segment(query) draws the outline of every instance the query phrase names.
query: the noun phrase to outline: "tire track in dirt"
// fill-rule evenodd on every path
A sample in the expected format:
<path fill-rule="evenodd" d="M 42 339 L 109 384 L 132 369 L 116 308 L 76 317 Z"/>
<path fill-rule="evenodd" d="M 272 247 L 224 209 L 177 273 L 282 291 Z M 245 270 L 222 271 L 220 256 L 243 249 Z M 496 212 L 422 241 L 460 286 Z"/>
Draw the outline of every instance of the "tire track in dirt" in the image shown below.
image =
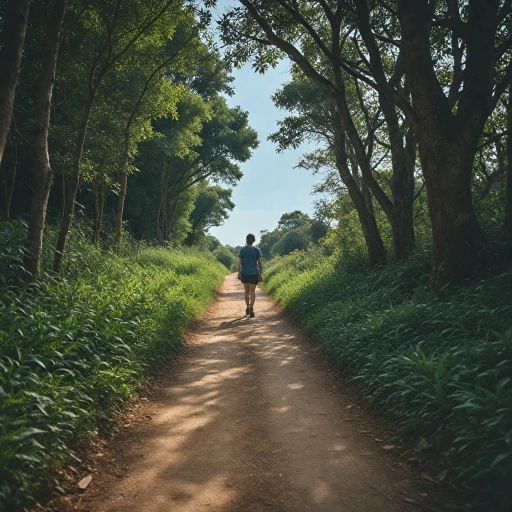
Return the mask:
<path fill-rule="evenodd" d="M 413 475 L 396 463 L 396 458 L 383 450 L 382 445 L 365 435 L 363 420 L 358 419 L 350 402 L 330 380 L 309 345 L 301 342 L 302 332 L 277 310 L 270 299 L 258 290 L 253 320 L 244 316 L 243 290 L 234 274 L 226 278 L 215 303 L 190 335 L 184 354 L 157 386 L 144 413 L 151 419 L 131 431 L 125 431 L 113 445 L 112 463 L 122 474 L 108 474 L 114 466 L 106 463 L 74 510 L 101 512 L 125 511 L 130 512 L 193 512 L 205 510 L 222 512 L 357 511 L 381 512 L 429 510 Z"/>

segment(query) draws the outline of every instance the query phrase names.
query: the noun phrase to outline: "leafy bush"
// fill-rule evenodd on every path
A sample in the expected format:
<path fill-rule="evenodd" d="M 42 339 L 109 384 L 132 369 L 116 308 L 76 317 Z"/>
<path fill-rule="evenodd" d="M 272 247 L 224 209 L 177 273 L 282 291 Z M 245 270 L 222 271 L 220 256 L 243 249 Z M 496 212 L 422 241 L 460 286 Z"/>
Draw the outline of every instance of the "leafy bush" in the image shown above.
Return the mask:
<path fill-rule="evenodd" d="M 223 246 L 220 246 L 214 250 L 213 254 L 217 260 L 224 265 L 230 272 L 233 268 L 235 263 L 235 257 L 231 251 L 227 247 Z"/>
<path fill-rule="evenodd" d="M 66 263 L 66 279 L 58 280 L 47 277 L 39 284 L 29 288 L 21 283 L 0 289 L 0 510 L 15 510 L 59 484 L 51 479 L 56 465 L 73 459 L 72 445 L 110 425 L 117 405 L 136 389 L 147 372 L 179 347 L 184 329 L 206 308 L 226 271 L 209 253 L 156 249 L 139 244 L 120 257 L 92 248 L 81 230 L 74 230 Z M 17 228 L 1 225 L 2 241 L 11 240 L 0 245 L 0 264 L 10 260 L 12 254 L 19 255 L 19 237 L 4 235 L 10 230 L 13 234 Z"/>
<path fill-rule="evenodd" d="M 309 233 L 311 240 L 314 244 L 318 244 L 321 239 L 326 236 L 328 229 L 327 225 L 321 221 L 317 220 L 313 220 L 309 228 Z"/>
<path fill-rule="evenodd" d="M 321 239 L 327 235 L 328 227 L 323 221 L 311 219 L 308 215 L 298 210 L 289 213 L 285 213 L 281 215 L 277 228 L 271 231 L 267 230 L 261 231 L 258 246 L 262 252 L 267 261 L 277 256 L 282 256 L 287 255 L 296 250 L 301 250 L 305 249 L 312 244 L 318 244 Z"/>
<path fill-rule="evenodd" d="M 463 484 L 482 489 L 505 510 L 512 505 L 512 492 L 509 484 L 512 479 L 512 266 L 496 268 L 480 281 L 474 281 L 438 296 L 428 289 L 429 252 L 419 253 L 407 262 L 372 270 L 366 268 L 355 260 L 337 255 L 328 257 L 309 251 L 274 260 L 264 275 L 265 288 L 302 323 L 317 341 L 353 379 L 354 384 L 374 403 L 382 407 L 393 419 L 404 434 L 428 440 L 427 451 L 436 454 L 441 475 L 444 470 Z"/>
<path fill-rule="evenodd" d="M 301 250 L 307 248 L 307 241 L 305 237 L 302 232 L 297 229 L 286 232 L 282 238 L 276 243 L 272 249 L 273 253 L 283 256 L 289 254 L 296 250 Z"/>

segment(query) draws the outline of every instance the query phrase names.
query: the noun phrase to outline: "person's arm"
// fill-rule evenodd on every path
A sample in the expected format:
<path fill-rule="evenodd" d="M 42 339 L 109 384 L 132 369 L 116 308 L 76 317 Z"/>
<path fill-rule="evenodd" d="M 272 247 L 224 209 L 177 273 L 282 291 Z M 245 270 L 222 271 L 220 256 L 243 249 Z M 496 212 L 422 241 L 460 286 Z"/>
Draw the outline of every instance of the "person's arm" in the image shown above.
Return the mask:
<path fill-rule="evenodd" d="M 240 275 L 242 260 L 240 257 L 238 261 L 237 274 L 237 279 L 241 280 L 241 273 Z"/>
<path fill-rule="evenodd" d="M 262 275 L 262 267 L 261 258 L 258 258 L 257 262 L 259 273 L 260 278 Z"/>

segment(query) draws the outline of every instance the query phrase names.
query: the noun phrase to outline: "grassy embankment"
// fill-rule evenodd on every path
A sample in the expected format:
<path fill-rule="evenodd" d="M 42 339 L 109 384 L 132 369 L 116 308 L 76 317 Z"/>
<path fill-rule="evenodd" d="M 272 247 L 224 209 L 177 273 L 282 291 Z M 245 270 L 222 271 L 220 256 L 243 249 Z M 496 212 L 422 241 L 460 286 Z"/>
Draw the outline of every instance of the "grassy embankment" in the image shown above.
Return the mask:
<path fill-rule="evenodd" d="M 46 277 L 39 285 L 28 288 L 16 276 L 22 256 L 21 248 L 25 229 L 18 224 L 3 224 L 0 230 L 0 509 L 14 510 L 59 486 L 54 473 L 59 464 L 73 459 L 73 446 L 109 427 L 122 401 L 134 393 L 146 375 L 180 346 L 183 332 L 211 301 L 227 270 L 209 254 L 191 251 L 167 250 L 132 244 L 120 257 L 92 247 L 84 235 L 76 232 L 70 241 L 64 280 L 56 280 Z M 50 232 L 48 250 L 53 246 Z"/>
<path fill-rule="evenodd" d="M 512 506 L 512 327 L 512 266 L 491 269 L 481 280 L 467 283 L 459 288 L 436 295 L 428 288 L 429 254 L 419 254 L 404 263 L 369 270 L 362 259 L 323 255 L 320 247 L 274 260 L 264 274 L 264 288 L 308 330 L 316 341 L 326 350 L 370 401 L 379 406 L 395 423 L 403 434 L 418 441 L 418 457 L 437 460 L 440 480 L 447 475 L 487 496 L 506 511 Z"/>

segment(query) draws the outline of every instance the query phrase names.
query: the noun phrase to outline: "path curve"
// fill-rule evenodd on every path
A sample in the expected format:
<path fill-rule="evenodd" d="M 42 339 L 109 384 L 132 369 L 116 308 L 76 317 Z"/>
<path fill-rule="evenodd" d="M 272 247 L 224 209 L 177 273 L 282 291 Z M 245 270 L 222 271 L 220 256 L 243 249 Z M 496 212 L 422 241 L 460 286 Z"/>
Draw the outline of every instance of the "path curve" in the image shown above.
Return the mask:
<path fill-rule="evenodd" d="M 78 509 L 96 512 L 184 512 L 211 511 L 228 512 L 351 511 L 378 512 L 429 510 L 422 505 L 421 493 L 410 474 L 396 463 L 396 457 L 383 449 L 385 444 L 375 440 L 352 404 L 329 379 L 309 344 L 301 342 L 302 332 L 275 307 L 271 300 L 258 289 L 254 319 L 244 316 L 243 289 L 234 274 L 224 280 L 216 301 L 190 335 L 184 356 L 169 369 L 174 375 L 163 379 L 141 417 L 148 420 L 130 433 L 128 429 L 111 462 L 120 475 L 95 475 L 89 496 Z"/>

